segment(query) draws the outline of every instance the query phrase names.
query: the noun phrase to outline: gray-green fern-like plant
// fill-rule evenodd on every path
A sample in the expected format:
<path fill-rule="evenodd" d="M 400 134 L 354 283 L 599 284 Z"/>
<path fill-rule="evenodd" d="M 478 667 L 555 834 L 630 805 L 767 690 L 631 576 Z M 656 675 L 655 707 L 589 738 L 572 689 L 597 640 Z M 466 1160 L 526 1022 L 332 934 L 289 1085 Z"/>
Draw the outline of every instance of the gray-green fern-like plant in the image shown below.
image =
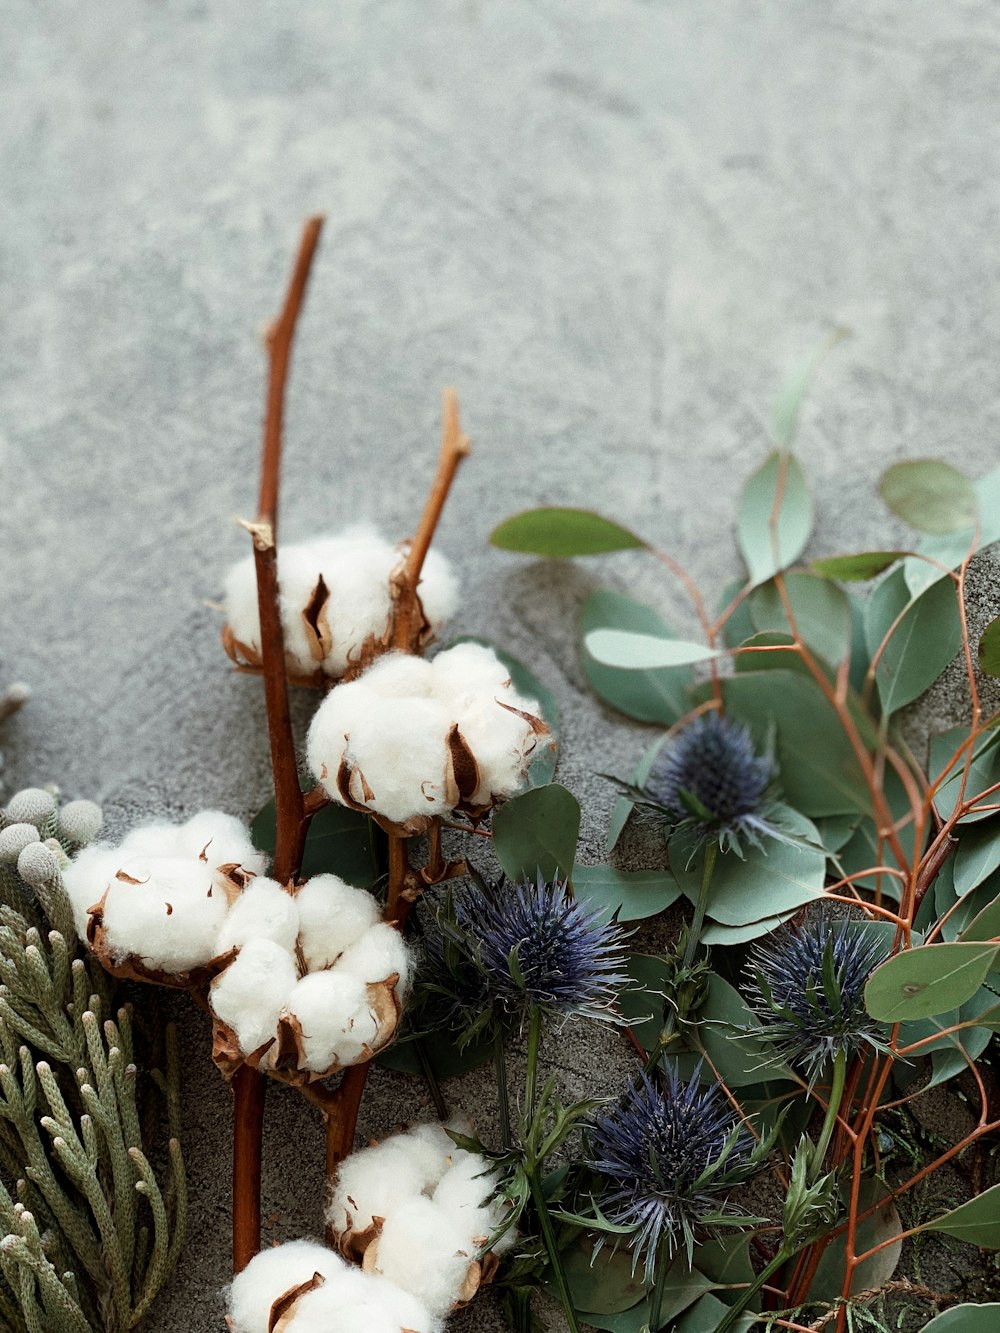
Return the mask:
<path fill-rule="evenodd" d="M 122 1333 L 139 1325 L 177 1261 L 185 1230 L 186 1190 L 179 1136 L 179 1065 L 174 1031 L 166 1030 L 163 1069 L 139 1066 L 134 1037 L 143 1053 L 152 1048 L 156 1032 L 134 1034 L 131 1005 L 115 1007 L 110 977 L 81 948 L 59 870 L 67 854 L 94 838 L 100 826 L 100 812 L 90 802 L 74 802 L 61 808 L 49 792 L 32 788 L 14 795 L 0 817 L 0 1138 L 0 1324 L 11 1333 Z M 158 1119 L 155 1097 L 165 1101 L 170 1134 L 166 1150 L 148 1155 Z"/>

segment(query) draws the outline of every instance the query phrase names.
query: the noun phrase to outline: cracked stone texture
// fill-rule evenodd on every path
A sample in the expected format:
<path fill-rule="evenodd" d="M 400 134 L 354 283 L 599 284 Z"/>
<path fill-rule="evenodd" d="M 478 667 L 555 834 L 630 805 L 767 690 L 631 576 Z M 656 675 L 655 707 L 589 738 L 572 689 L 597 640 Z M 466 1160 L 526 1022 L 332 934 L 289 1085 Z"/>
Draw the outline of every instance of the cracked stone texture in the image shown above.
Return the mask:
<path fill-rule="evenodd" d="M 583 801 L 582 858 L 599 860 L 611 798 L 595 770 L 625 772 L 649 737 L 588 697 L 575 653 L 574 613 L 595 582 L 634 589 L 681 627 L 692 627 L 679 587 L 641 554 L 551 567 L 491 551 L 486 534 L 508 512 L 544 502 L 590 505 L 622 519 L 684 561 L 712 599 L 738 567 L 730 530 L 740 483 L 768 451 L 769 404 L 783 375 L 837 323 L 853 332 L 824 365 L 804 411 L 798 450 L 819 498 L 814 555 L 906 541 L 873 494 L 882 467 L 905 456 L 938 455 L 977 473 L 996 462 L 999 265 L 998 7 L 989 0 L 900 6 L 885 0 L 834 0 L 821 6 L 735 0 L 400 0 L 276 3 L 7 0 L 2 45 L 0 430 L 3 670 L 33 685 L 32 703 L 5 726 L 9 787 L 57 779 L 67 793 L 100 799 L 114 833 L 139 816 L 183 816 L 209 804 L 249 816 L 269 795 L 260 683 L 229 672 L 209 601 L 247 540 L 231 519 L 254 508 L 263 369 L 259 332 L 280 301 L 301 218 L 320 209 L 329 219 L 297 345 L 288 417 L 283 530 L 288 539 L 370 515 L 390 534 L 411 532 L 435 455 L 440 386 L 456 384 L 476 453 L 462 471 L 440 530 L 440 547 L 464 567 L 465 600 L 454 632 L 491 636 L 534 667 L 564 710 L 562 779 Z M 190 1244 L 180 1272 L 148 1321 L 155 1333 L 218 1328 L 228 1252 L 228 1095 L 209 1064 L 204 1021 L 178 1004 L 186 1045 L 186 1143 L 194 1201 Z M 315 1113 L 291 1092 L 274 1089 L 268 1115 L 264 1196 L 267 1239 L 318 1231 L 322 1139 Z M 614 1036 L 570 1027 L 553 1044 L 566 1091 L 615 1088 L 624 1055 Z M 414 1082 L 380 1071 L 363 1109 L 362 1136 L 426 1110 Z M 490 1130 L 488 1079 L 476 1074 L 449 1091 Z M 501 1325 L 488 1296 L 452 1326 L 487 1333 Z M 936 690 L 934 718 L 955 710 L 955 677 Z"/>

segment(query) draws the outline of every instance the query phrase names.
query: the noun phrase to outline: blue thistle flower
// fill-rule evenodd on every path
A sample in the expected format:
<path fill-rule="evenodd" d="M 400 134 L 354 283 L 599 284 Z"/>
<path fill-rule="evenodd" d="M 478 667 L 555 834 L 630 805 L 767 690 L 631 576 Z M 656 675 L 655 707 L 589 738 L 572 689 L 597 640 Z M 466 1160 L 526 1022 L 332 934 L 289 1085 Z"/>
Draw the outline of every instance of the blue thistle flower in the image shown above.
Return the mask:
<path fill-rule="evenodd" d="M 446 971 L 458 985 L 452 988 L 459 1006 L 468 1015 L 485 1013 L 506 1021 L 537 1009 L 548 1017 L 575 1015 L 614 1021 L 618 987 L 629 979 L 624 970 L 626 932 L 614 921 L 607 921 L 602 910 L 570 897 L 567 880 L 546 882 L 540 874 L 534 882 L 527 878 L 515 883 L 502 880 L 493 886 L 479 880 L 479 891 L 469 889 L 453 897 L 449 913 L 439 917 L 440 939 L 430 944 L 439 972 Z"/>
<path fill-rule="evenodd" d="M 590 1132 L 589 1166 L 607 1182 L 599 1203 L 603 1217 L 617 1227 L 633 1228 L 633 1270 L 644 1261 L 646 1279 L 650 1281 L 664 1240 L 671 1258 L 683 1245 L 691 1259 L 698 1230 L 712 1235 L 721 1226 L 740 1226 L 748 1219 L 726 1211 L 728 1192 L 758 1168 L 760 1155 L 749 1132 L 738 1120 L 718 1086 L 699 1088 L 699 1069 L 685 1085 L 672 1065 L 667 1069 L 662 1087 L 653 1083 L 645 1073 L 618 1106 L 598 1116 Z"/>
<path fill-rule="evenodd" d="M 881 1025 L 868 1015 L 864 1001 L 865 984 L 874 969 L 889 955 L 886 941 L 879 935 L 859 930 L 858 923 L 845 919 L 831 924 L 820 914 L 797 926 L 777 930 L 753 948 L 745 966 L 747 1002 L 774 1048 L 776 1058 L 804 1069 L 811 1087 L 825 1067 L 839 1054 L 850 1056 L 865 1046 L 885 1051 Z"/>
<path fill-rule="evenodd" d="M 748 727 L 713 711 L 698 717 L 663 746 L 639 794 L 642 803 L 663 813 L 672 829 L 689 829 L 700 842 L 715 837 L 721 849 L 739 851 L 742 841 L 759 845 L 764 836 L 781 836 L 770 817 L 772 803 L 767 792 L 775 773 L 772 758 L 756 754 Z"/>

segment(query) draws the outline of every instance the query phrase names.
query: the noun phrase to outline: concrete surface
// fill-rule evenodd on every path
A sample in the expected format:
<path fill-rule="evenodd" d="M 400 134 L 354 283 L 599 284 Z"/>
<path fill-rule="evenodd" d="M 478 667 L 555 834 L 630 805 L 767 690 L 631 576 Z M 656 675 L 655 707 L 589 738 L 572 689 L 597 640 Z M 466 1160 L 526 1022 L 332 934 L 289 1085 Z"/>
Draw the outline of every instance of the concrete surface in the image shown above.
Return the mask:
<path fill-rule="evenodd" d="M 769 404 L 784 373 L 836 322 L 854 331 L 824 366 L 804 414 L 799 451 L 819 495 L 816 554 L 899 541 L 872 489 L 886 462 L 931 453 L 979 472 L 997 461 L 1000 266 L 997 60 L 1000 14 L 992 0 L 900 4 L 871 0 L 796 6 L 771 0 L 374 0 L 349 4 L 5 0 L 1 38 L 0 423 L 3 673 L 30 681 L 35 698 L 5 729 L 10 785 L 51 780 L 104 803 L 113 831 L 138 815 L 183 815 L 210 804 L 247 816 L 269 795 L 260 684 L 229 673 L 209 600 L 247 540 L 230 520 L 254 507 L 263 366 L 258 330 L 277 309 L 302 217 L 317 209 L 330 216 L 296 350 L 288 426 L 283 532 L 290 538 L 370 514 L 391 534 L 411 531 L 435 454 L 440 386 L 455 383 L 477 451 L 462 472 L 440 532 L 442 549 L 463 564 L 466 600 L 455 630 L 495 637 L 530 663 L 556 693 L 565 715 L 562 778 L 584 802 L 583 852 L 599 859 L 610 796 L 594 770 L 625 772 L 648 738 L 589 699 L 575 658 L 573 612 L 594 581 L 633 586 L 681 625 L 689 619 L 675 585 L 641 556 L 546 568 L 489 550 L 487 532 L 510 511 L 542 502 L 592 505 L 624 519 L 683 560 L 712 595 L 738 567 L 729 532 L 740 483 L 766 453 Z M 208 1062 L 203 1020 L 184 1011 L 193 1234 L 182 1269 L 148 1323 L 153 1333 L 217 1329 L 228 1255 L 228 1096 Z M 265 1188 L 269 1238 L 317 1230 L 322 1134 L 312 1111 L 292 1093 L 275 1089 L 269 1108 Z M 569 1030 L 558 1051 L 569 1084 L 614 1086 L 620 1045 Z M 402 1077 L 378 1075 L 361 1119 L 365 1135 L 419 1110 L 417 1089 Z M 499 1327 L 487 1302 L 454 1322 L 456 1331 Z M 486 1084 L 473 1076 L 455 1098 L 480 1107 Z"/>

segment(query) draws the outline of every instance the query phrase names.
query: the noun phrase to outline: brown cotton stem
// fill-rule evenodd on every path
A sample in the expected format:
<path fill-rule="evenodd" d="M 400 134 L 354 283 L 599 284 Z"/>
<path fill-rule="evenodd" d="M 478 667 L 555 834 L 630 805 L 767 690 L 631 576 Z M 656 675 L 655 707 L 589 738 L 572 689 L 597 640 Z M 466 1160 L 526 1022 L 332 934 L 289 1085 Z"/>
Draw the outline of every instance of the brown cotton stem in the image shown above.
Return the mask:
<path fill-rule="evenodd" d="M 423 617 L 417 591 L 424 562 L 457 471 L 462 461 L 471 451 L 471 442 L 460 430 L 457 395 L 451 387 L 443 391 L 443 413 L 442 444 L 437 468 L 419 525 L 411 542 L 401 577 L 402 584 L 397 605 L 393 641 L 394 647 L 403 651 L 413 652 L 417 649 L 423 627 Z"/>
<path fill-rule="evenodd" d="M 282 311 L 267 335 L 269 370 L 257 522 L 246 525 L 252 536 L 258 596 L 262 667 L 276 809 L 276 833 L 272 875 L 281 883 L 293 882 L 300 868 L 308 822 L 300 786 L 288 697 L 288 681 L 279 600 L 276 540 L 285 395 L 293 338 L 323 220 L 315 216 L 306 222 Z M 233 1272 L 241 1272 L 260 1247 L 261 1155 L 266 1078 L 244 1065 L 234 1076 L 233 1185 Z"/>

